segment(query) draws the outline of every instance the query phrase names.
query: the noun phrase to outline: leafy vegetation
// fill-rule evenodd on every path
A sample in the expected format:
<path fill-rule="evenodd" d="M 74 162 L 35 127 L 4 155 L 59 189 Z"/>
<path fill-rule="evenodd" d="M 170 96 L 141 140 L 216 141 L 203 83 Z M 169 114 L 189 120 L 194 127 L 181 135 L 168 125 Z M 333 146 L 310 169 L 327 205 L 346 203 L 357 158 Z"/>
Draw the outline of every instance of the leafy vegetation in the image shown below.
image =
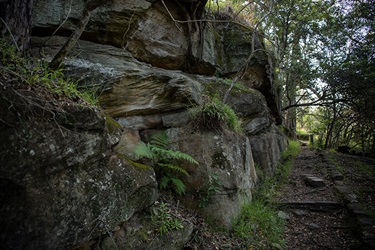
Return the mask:
<path fill-rule="evenodd" d="M 92 105 L 97 105 L 98 101 L 93 90 L 83 90 L 85 91 L 78 90 L 77 85 L 74 81 L 65 79 L 64 74 L 62 69 L 56 70 L 50 70 L 47 63 L 38 59 L 31 57 L 22 56 L 20 52 L 16 50 L 15 46 L 11 46 L 6 42 L 0 39 L 0 65 L 2 69 L 1 74 L 9 80 L 8 83 L 10 88 L 25 88 L 33 91 L 33 93 L 51 101 L 54 99 L 63 102 L 64 99 L 79 103 L 81 102 Z M 13 80 L 17 78 L 16 82 Z"/>
<path fill-rule="evenodd" d="M 244 238 L 250 248 L 259 249 L 269 249 L 276 246 L 285 248 L 285 243 L 283 239 L 285 221 L 279 217 L 277 211 L 270 203 L 280 187 L 286 179 L 290 172 L 292 167 L 293 161 L 300 152 L 300 147 L 298 141 L 289 141 L 289 147 L 282 153 L 281 162 L 278 167 L 275 175 L 271 177 L 265 175 L 257 166 L 257 173 L 259 173 L 260 180 L 260 184 L 257 188 L 251 203 L 244 205 L 240 217 L 234 222 L 233 229 L 237 236 Z"/>
<path fill-rule="evenodd" d="M 150 164 L 155 170 L 159 181 L 159 187 L 162 189 L 171 189 L 178 194 L 181 195 L 185 193 L 185 186 L 180 177 L 182 175 L 188 176 L 189 175 L 187 171 L 181 167 L 177 165 L 178 161 L 184 161 L 193 164 L 198 165 L 198 162 L 191 156 L 182 152 L 168 149 L 169 145 L 169 139 L 166 133 L 164 132 L 152 136 L 151 141 L 148 143 L 140 142 L 135 149 L 135 154 L 139 157 L 147 158 L 151 161 Z M 142 165 L 144 164 L 137 163 L 137 165 Z"/>
<path fill-rule="evenodd" d="M 275 243 L 285 248 L 285 244 L 283 240 L 284 224 L 283 219 L 279 218 L 275 210 L 270 207 L 265 205 L 262 201 L 258 200 L 254 200 L 252 203 L 245 205 L 242 209 L 241 217 L 237 221 L 233 228 L 236 233 L 236 235 L 246 239 L 249 248 L 260 249 L 270 249 Z"/>
<path fill-rule="evenodd" d="M 266 174 L 257 166 L 257 174 L 259 175 L 261 184 L 257 187 L 257 191 L 254 195 L 255 199 L 263 200 L 266 202 L 270 201 L 277 193 L 277 191 L 289 174 L 292 168 L 293 162 L 300 152 L 300 146 L 298 141 L 289 140 L 289 144 L 287 149 L 282 152 L 280 161 L 277 168 L 274 176 L 270 176 Z"/>
<path fill-rule="evenodd" d="M 241 132 L 241 128 L 240 121 L 233 109 L 229 106 L 221 101 L 218 97 L 214 96 L 215 97 L 207 97 L 206 102 L 202 105 L 195 107 L 190 110 L 190 114 L 193 119 L 193 124 L 199 129 L 208 130 L 212 130 L 219 129 L 220 124 L 224 124 L 233 131 L 237 132 Z"/>
<path fill-rule="evenodd" d="M 260 34 L 264 39 L 265 48 L 263 50 L 269 55 L 272 62 L 271 69 L 275 76 L 275 80 L 282 100 L 282 108 L 285 115 L 284 124 L 288 133 L 294 137 L 297 129 L 297 121 L 307 118 L 314 124 L 313 133 L 320 134 L 317 141 L 321 147 L 328 148 L 348 145 L 363 153 L 368 152 L 375 152 L 375 126 L 373 122 L 375 118 L 374 110 L 375 86 L 374 82 L 375 62 L 375 27 L 374 23 L 375 9 L 373 0 L 364 1 L 350 0 L 325 0 L 321 1 L 307 0 L 284 0 L 276 1 L 270 0 L 262 1 L 258 0 L 250 1 L 235 0 L 217 1 L 209 1 L 206 7 L 209 13 L 214 12 L 220 17 L 235 23 L 240 16 L 246 22 L 241 22 Z"/>
<path fill-rule="evenodd" d="M 155 224 L 156 230 L 160 235 L 164 235 L 169 233 L 170 232 L 175 230 L 179 230 L 183 229 L 183 225 L 181 219 L 174 216 L 172 214 L 169 208 L 167 203 L 162 202 L 156 205 L 152 210 L 151 217 L 152 224 L 153 222 L 154 226 Z"/>
<path fill-rule="evenodd" d="M 199 190 L 198 195 L 200 201 L 199 206 L 199 208 L 205 208 L 208 203 L 209 203 L 212 196 L 217 195 L 219 192 L 220 194 L 220 188 L 222 185 L 221 181 L 218 178 L 217 174 L 210 174 L 209 176 L 208 185 L 203 187 Z"/>
<path fill-rule="evenodd" d="M 210 13 L 215 14 L 215 18 L 222 19 L 230 20 L 241 23 L 245 25 L 253 24 L 257 21 L 254 20 L 256 15 L 248 8 L 246 8 L 247 3 L 243 1 L 239 0 L 225 1 L 209 0 L 206 6 L 206 10 Z"/>

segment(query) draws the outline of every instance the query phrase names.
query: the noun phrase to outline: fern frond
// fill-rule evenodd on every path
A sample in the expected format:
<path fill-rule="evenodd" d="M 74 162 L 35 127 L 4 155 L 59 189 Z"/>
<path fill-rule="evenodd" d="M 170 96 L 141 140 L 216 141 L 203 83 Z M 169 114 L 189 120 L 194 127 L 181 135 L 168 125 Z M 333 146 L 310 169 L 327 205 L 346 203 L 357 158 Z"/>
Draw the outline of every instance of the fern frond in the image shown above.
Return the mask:
<path fill-rule="evenodd" d="M 171 155 L 173 159 L 180 160 L 184 160 L 190 163 L 198 165 L 200 164 L 191 156 L 187 154 L 183 153 L 179 151 L 172 151 L 174 154 Z"/>
<path fill-rule="evenodd" d="M 156 134 L 155 135 L 151 137 L 151 142 L 149 143 L 159 148 L 163 149 L 167 149 L 169 144 L 169 139 L 166 133 L 164 132 Z"/>
<path fill-rule="evenodd" d="M 163 168 L 168 168 L 169 170 L 173 170 L 184 174 L 188 176 L 189 176 L 188 172 L 184 169 L 178 166 L 176 166 L 172 164 L 170 164 L 158 163 L 159 166 Z"/>
<path fill-rule="evenodd" d="M 170 178 L 166 176 L 163 176 L 159 182 L 159 185 L 160 189 L 167 189 L 168 187 L 169 181 L 170 183 Z"/>
<path fill-rule="evenodd" d="M 144 169 L 149 169 L 150 167 L 150 166 L 140 163 L 134 161 L 127 157 L 126 155 L 117 153 L 117 154 L 119 157 L 124 159 L 132 165 L 139 168 Z"/>
<path fill-rule="evenodd" d="M 187 154 L 183 153 L 179 151 L 164 149 L 157 147 L 153 147 L 155 146 L 151 145 L 151 150 L 157 155 L 161 156 L 160 158 L 174 159 L 177 160 L 184 160 L 193 164 L 194 164 L 198 165 L 199 163 L 191 156 Z"/>
<path fill-rule="evenodd" d="M 174 190 L 177 194 L 181 195 L 185 193 L 186 187 L 183 182 L 179 179 L 175 178 L 170 178 L 170 180 L 173 184 L 174 188 Z"/>
<path fill-rule="evenodd" d="M 156 159 L 156 155 L 154 153 L 152 149 L 152 147 L 149 143 L 147 144 L 143 142 L 140 142 L 136 147 L 134 150 L 135 155 L 139 157 L 142 157 L 154 160 Z"/>

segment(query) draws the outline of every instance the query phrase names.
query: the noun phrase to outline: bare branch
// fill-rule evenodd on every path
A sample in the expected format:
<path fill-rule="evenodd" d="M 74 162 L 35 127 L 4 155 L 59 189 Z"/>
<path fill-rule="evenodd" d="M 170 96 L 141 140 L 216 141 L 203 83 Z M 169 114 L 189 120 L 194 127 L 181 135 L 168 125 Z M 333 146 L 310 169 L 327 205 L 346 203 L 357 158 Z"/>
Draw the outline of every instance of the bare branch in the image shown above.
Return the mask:
<path fill-rule="evenodd" d="M 51 69 L 55 69 L 59 68 L 65 57 L 76 43 L 86 27 L 90 19 L 91 13 L 91 12 L 97 8 L 102 4 L 104 4 L 100 1 L 96 0 L 92 0 L 88 2 L 87 2 L 83 11 L 82 17 L 79 22 L 77 26 L 77 29 L 73 32 L 71 36 L 56 55 L 54 57 L 50 63 L 49 66 Z"/>
<path fill-rule="evenodd" d="M 288 105 L 288 106 L 282 108 L 282 111 L 285 111 L 291 108 L 301 107 L 314 106 L 328 106 L 339 103 L 345 103 L 349 101 L 346 99 L 337 99 L 329 101 L 324 102 L 320 102 L 323 101 L 320 99 L 318 99 L 308 103 L 297 103 L 292 105 Z"/>
<path fill-rule="evenodd" d="M 18 52 L 19 50 L 20 52 L 20 50 L 14 37 L 10 29 L 7 24 L 4 20 L 4 19 L 0 17 L 1 21 L 3 22 L 11 37 Z"/>

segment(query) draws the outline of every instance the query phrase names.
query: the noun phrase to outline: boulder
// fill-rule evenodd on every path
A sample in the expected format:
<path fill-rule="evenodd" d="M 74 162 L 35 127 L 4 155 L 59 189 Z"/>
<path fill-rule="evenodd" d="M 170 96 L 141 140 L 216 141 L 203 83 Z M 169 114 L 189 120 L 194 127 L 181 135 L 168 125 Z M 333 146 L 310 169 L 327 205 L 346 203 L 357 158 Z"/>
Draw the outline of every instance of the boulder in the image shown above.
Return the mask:
<path fill-rule="evenodd" d="M 0 97 L 7 96 L 6 102 L 0 98 L 0 120 L 8 123 L 1 123 L 0 138 L 2 142 L 0 146 L 0 185 L 2 189 L 0 196 L 0 213 L 2 217 L 0 224 L 0 242 L 3 249 L 65 249 L 100 235 L 121 222 L 128 220 L 134 213 L 147 207 L 157 199 L 158 194 L 154 171 L 150 169 L 145 170 L 136 168 L 114 154 L 111 149 L 119 140 L 119 130 L 95 108 L 83 108 L 77 105 L 53 113 L 37 106 L 23 107 L 18 97 L 2 92 Z M 20 116 L 14 116 L 13 110 L 18 110 Z M 8 108 L 7 101 L 14 103 Z"/>
<path fill-rule="evenodd" d="M 196 158 L 201 166 L 184 166 L 191 175 L 186 179 L 187 195 L 181 199 L 187 206 L 198 209 L 208 219 L 216 225 L 230 228 L 232 220 L 239 215 L 243 203 L 251 201 L 251 192 L 257 179 L 253 161 L 269 173 L 274 172 L 282 150 L 286 149 L 287 141 L 274 124 L 281 121 L 280 101 L 273 80 L 272 62 L 263 50 L 264 46 L 259 36 L 255 37 L 255 45 L 251 45 L 253 31 L 232 23 L 180 23 L 172 20 L 189 20 L 190 14 L 185 4 L 174 0 L 155 1 L 151 0 L 115 0 L 106 2 L 92 13 L 90 21 L 80 39 L 65 60 L 63 65 L 67 76 L 75 79 L 80 87 L 95 88 L 100 97 L 100 104 L 107 116 L 115 119 L 121 126 L 122 131 L 115 136 L 108 136 L 106 140 L 96 138 L 96 133 L 103 134 L 103 127 L 109 120 L 98 125 L 89 119 L 82 119 L 82 126 L 67 135 L 73 136 L 72 143 L 83 141 L 75 152 L 71 165 L 78 169 L 85 167 L 103 171 L 99 177 L 88 177 L 84 185 L 89 185 L 91 179 L 103 184 L 107 174 L 107 168 L 119 168 L 117 177 L 122 180 L 110 180 L 108 185 L 125 189 L 122 194 L 134 200 L 143 199 L 146 205 L 155 197 L 155 181 L 152 170 L 143 171 L 136 169 L 112 154 L 111 147 L 120 155 L 131 157 L 134 147 L 149 130 L 166 130 L 175 148 Z M 33 19 L 33 45 L 36 52 L 43 51 L 48 62 L 64 44 L 81 16 L 85 1 L 56 0 L 51 3 L 44 0 L 36 0 Z M 245 135 L 236 134 L 218 126 L 214 131 L 194 131 L 188 126 L 190 121 L 188 109 L 202 104 L 203 97 L 207 90 L 214 94 L 223 94 L 229 87 L 228 83 L 214 86 L 211 82 L 219 82 L 214 75 L 231 77 L 244 68 L 241 82 L 245 88 L 241 90 L 232 90 L 227 102 L 239 115 L 243 122 Z M 107 213 L 114 220 L 126 220 L 133 212 L 125 207 L 126 201 L 119 199 L 99 204 L 114 204 L 120 208 L 117 214 Z M 54 166 L 54 156 L 59 161 L 66 156 L 63 151 L 58 155 L 48 155 L 49 165 Z M 98 190 L 110 198 L 121 193 L 116 191 L 110 192 Z M 38 37 L 50 35 L 61 23 L 61 27 L 52 38 Z M 138 189 L 145 190 L 150 194 L 146 197 L 142 193 L 135 199 Z M 256 51 L 253 58 L 248 60 L 253 46 Z M 70 123 L 77 127 L 81 117 Z M 58 138 L 55 142 L 66 144 L 65 140 Z M 62 124 L 72 129 L 71 125 L 58 120 Z M 91 138 L 81 137 L 73 133 L 80 133 Z M 133 187 L 124 187 L 125 183 L 132 183 Z M 93 162 L 93 166 L 85 165 L 87 161 Z M 135 181 L 138 174 L 143 181 Z M 87 207 L 96 207 L 87 201 Z M 58 170 L 66 171 L 63 164 Z M 215 192 L 206 191 L 214 186 Z M 43 149 L 39 152 L 28 150 L 39 155 Z M 93 129 L 87 131 L 86 124 Z M 124 179 L 119 172 L 128 176 Z"/>
<path fill-rule="evenodd" d="M 187 14 L 176 1 L 165 1 L 166 6 L 158 0 L 150 11 L 147 11 L 140 21 L 135 26 L 134 31 L 130 36 L 127 42 L 126 47 L 132 54 L 136 58 L 140 60 L 151 64 L 156 67 L 167 69 L 182 69 L 185 65 L 188 55 L 188 36 L 189 34 L 186 23 L 185 25 L 173 22 L 170 15 L 177 20 L 186 20 Z M 167 6 L 168 10 L 164 7 Z"/>
<path fill-rule="evenodd" d="M 287 138 L 276 126 L 272 125 L 268 130 L 264 131 L 260 134 L 249 136 L 249 138 L 252 148 L 252 153 L 255 163 L 268 174 L 271 174 L 275 172 L 278 162 L 281 156 L 281 152 L 285 150 L 288 144 Z"/>
<path fill-rule="evenodd" d="M 109 1 L 103 1 L 103 5 L 92 12 L 90 20 L 81 37 L 83 39 L 102 44 L 109 44 L 118 47 L 124 47 L 131 34 L 136 28 L 139 21 L 144 17 L 146 12 L 151 9 L 152 4 L 151 1 L 141 0 L 113 0 Z M 57 0 L 52 2 L 44 0 L 34 0 L 32 21 L 33 27 L 32 33 L 35 35 L 48 36 L 56 31 L 58 35 L 69 36 L 71 32 L 75 30 L 79 19 L 81 18 L 85 4 L 84 0 L 73 1 L 67 0 Z"/>
<path fill-rule="evenodd" d="M 71 57 L 67 58 L 64 63 L 68 76 L 74 79 L 77 79 L 80 85 L 96 88 L 101 92 L 100 99 L 101 106 L 104 108 L 107 114 L 113 117 L 121 117 L 141 115 L 148 115 L 178 110 L 196 105 L 201 103 L 201 96 L 203 89 L 202 84 L 197 81 L 191 76 L 180 71 L 173 71 L 152 67 L 148 64 L 142 63 L 133 58 L 128 52 L 108 45 L 101 45 L 85 41 L 79 41 L 79 47 L 78 45 L 70 52 Z M 66 38 L 60 37 L 52 37 L 43 47 L 47 59 L 56 53 L 58 48 L 66 41 Z M 43 45 L 45 38 L 33 37 L 32 42 L 36 48 Z M 83 49 L 86 53 L 81 53 Z"/>
<path fill-rule="evenodd" d="M 323 179 L 321 178 L 320 178 L 313 176 L 308 176 L 304 179 L 306 184 L 306 185 L 314 188 L 320 187 L 324 187 L 326 185 Z"/>
<path fill-rule="evenodd" d="M 281 124 L 282 120 L 281 106 L 276 87 L 273 80 L 273 69 L 272 62 L 264 50 L 264 45 L 259 35 L 255 34 L 254 47 L 252 43 L 253 31 L 235 23 L 207 23 L 203 25 L 188 23 L 174 22 L 173 20 L 183 21 L 190 20 L 190 14 L 187 8 L 176 1 L 168 0 L 162 1 L 147 1 L 143 0 L 137 1 L 114 0 L 105 3 L 94 11 L 81 39 L 105 45 L 112 45 L 119 48 L 123 48 L 138 60 L 160 68 L 176 70 L 182 70 L 197 74 L 210 75 L 216 74 L 230 76 L 246 66 L 244 74 L 241 80 L 249 87 L 259 90 L 266 98 L 267 104 L 277 124 Z M 43 0 L 36 0 L 33 11 L 33 34 L 37 36 L 44 36 L 51 35 L 61 23 L 61 28 L 57 30 L 56 35 L 68 36 L 76 27 L 77 21 L 82 14 L 84 6 L 84 0 L 76 1 L 58 0 L 53 3 Z M 252 59 L 248 60 L 253 48 L 256 50 Z M 77 64 L 87 64 L 85 61 Z M 150 77 L 148 81 L 154 81 Z"/>
<path fill-rule="evenodd" d="M 239 90 L 231 92 L 228 98 L 228 103 L 236 112 L 242 121 L 244 131 L 247 136 L 254 135 L 266 130 L 270 127 L 273 122 L 270 112 L 265 99 L 263 95 L 258 91 L 254 89 L 247 89 L 249 90 L 239 91 Z"/>
<path fill-rule="evenodd" d="M 244 136 L 228 131 L 224 129 L 220 131 L 207 131 L 203 132 L 197 131 L 192 131 L 187 128 L 172 128 L 167 130 L 169 137 L 174 148 L 192 156 L 199 162 L 199 166 L 184 164 L 182 165 L 188 172 L 190 176 L 183 180 L 187 188 L 187 194 L 180 198 L 186 206 L 199 210 L 203 216 L 215 225 L 230 229 L 233 221 L 240 214 L 242 205 L 251 201 L 252 194 L 251 193 L 257 180 L 257 177 L 255 169 L 249 140 Z M 215 188 L 218 192 L 208 192 L 208 188 Z"/>

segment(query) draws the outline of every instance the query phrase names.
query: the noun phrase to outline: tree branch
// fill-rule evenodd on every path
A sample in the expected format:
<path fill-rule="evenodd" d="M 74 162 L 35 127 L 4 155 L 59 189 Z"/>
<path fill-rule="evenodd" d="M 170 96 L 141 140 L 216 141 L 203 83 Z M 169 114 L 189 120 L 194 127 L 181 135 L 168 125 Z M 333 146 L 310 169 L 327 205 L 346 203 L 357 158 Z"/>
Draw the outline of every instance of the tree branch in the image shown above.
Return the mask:
<path fill-rule="evenodd" d="M 99 0 L 92 0 L 87 2 L 83 11 L 82 17 L 79 22 L 77 26 L 77 29 L 73 32 L 71 36 L 66 42 L 60 50 L 54 57 L 48 66 L 52 69 L 58 69 L 62 63 L 65 57 L 76 43 L 80 36 L 81 36 L 89 21 L 91 16 L 91 12 L 103 4 L 103 2 Z"/>
<path fill-rule="evenodd" d="M 282 111 L 285 111 L 291 108 L 299 107 L 316 106 L 328 106 L 333 104 L 349 102 L 348 101 L 347 99 L 337 99 L 330 101 L 324 102 L 320 102 L 321 100 L 322 99 L 318 99 L 308 103 L 297 103 L 292 105 L 288 105 L 288 106 L 282 108 Z"/>

